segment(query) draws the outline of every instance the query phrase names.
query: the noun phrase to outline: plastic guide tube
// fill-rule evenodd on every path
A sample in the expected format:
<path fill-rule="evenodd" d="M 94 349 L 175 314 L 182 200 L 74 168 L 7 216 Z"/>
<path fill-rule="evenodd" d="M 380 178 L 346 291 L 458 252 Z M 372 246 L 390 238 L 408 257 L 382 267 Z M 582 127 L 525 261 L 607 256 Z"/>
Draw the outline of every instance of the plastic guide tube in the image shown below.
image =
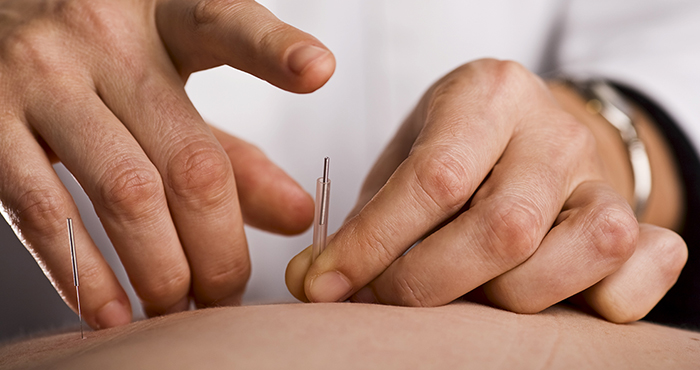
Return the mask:
<path fill-rule="evenodd" d="M 328 213 L 329 209 L 330 191 L 331 180 L 329 178 L 329 170 L 330 158 L 325 156 L 324 161 L 324 165 L 323 176 L 317 179 L 316 186 L 316 205 L 314 219 L 313 244 L 312 251 L 312 264 L 321 253 L 322 253 L 326 246 L 327 240 Z"/>

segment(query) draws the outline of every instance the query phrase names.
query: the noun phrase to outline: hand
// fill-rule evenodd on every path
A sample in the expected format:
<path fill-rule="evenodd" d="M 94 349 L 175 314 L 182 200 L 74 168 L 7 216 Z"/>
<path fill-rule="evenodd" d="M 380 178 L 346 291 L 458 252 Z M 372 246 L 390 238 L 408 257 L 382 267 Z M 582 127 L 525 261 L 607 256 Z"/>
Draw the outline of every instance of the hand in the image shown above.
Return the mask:
<path fill-rule="evenodd" d="M 191 296 L 199 306 L 237 304 L 251 270 L 242 222 L 278 233 L 291 234 L 303 231 L 312 222 L 313 204 L 311 197 L 253 146 L 207 126 L 185 94 L 184 83 L 191 72 L 224 64 L 246 71 L 284 89 L 305 94 L 319 88 L 331 77 L 335 64 L 332 54 L 315 38 L 278 20 L 266 9 L 252 0 L 153 0 L 149 1 L 81 0 L 0 1 L 0 169 L 0 196 L 5 216 L 66 302 L 76 309 L 65 218 L 74 218 L 81 283 L 82 311 L 87 322 L 96 329 L 130 322 L 131 312 L 127 296 L 86 231 L 71 197 L 50 166 L 59 159 L 72 172 L 91 200 L 149 316 L 187 309 Z"/>
<path fill-rule="evenodd" d="M 346 300 L 413 306 L 433 306 L 445 304 L 470 292 L 481 293 L 495 305 L 520 313 L 535 313 L 580 292 L 587 304 L 610 321 L 625 322 L 642 318 L 676 281 L 688 252 L 682 239 L 669 229 L 648 225 L 639 226 L 626 197 L 632 199 L 631 171 L 623 147 L 598 147 L 605 142 L 621 143 L 618 133 L 607 124 L 584 124 L 577 116 L 589 121 L 602 120 L 585 112 L 582 101 L 575 117 L 554 99 L 563 96 L 562 87 L 550 89 L 543 81 L 514 62 L 483 60 L 467 64 L 438 81 L 426 94 L 373 167 L 363 187 L 357 207 L 312 266 L 307 249 L 292 260 L 287 271 L 287 286 L 298 299 L 319 302 Z M 672 164 L 664 165 L 655 137 L 650 149 L 655 180 L 648 211 L 656 215 L 661 205 L 679 210 L 678 190 L 663 181 L 673 181 Z M 674 220 L 655 220 L 667 226 Z"/>

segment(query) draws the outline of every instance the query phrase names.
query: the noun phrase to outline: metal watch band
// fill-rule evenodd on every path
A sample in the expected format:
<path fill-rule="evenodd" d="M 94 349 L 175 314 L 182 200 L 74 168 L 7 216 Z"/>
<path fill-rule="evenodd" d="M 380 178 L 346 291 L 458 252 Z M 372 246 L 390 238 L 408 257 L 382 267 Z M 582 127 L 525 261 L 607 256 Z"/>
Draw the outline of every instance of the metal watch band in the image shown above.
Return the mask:
<path fill-rule="evenodd" d="M 632 170 L 634 185 L 634 191 L 635 213 L 638 219 L 643 215 L 652 189 L 651 167 L 645 146 L 639 138 L 632 117 L 632 109 L 615 87 L 603 80 L 596 80 L 578 81 L 571 80 L 567 81 L 587 100 L 587 109 L 593 113 L 599 114 L 619 131 L 621 138 L 627 149 Z"/>

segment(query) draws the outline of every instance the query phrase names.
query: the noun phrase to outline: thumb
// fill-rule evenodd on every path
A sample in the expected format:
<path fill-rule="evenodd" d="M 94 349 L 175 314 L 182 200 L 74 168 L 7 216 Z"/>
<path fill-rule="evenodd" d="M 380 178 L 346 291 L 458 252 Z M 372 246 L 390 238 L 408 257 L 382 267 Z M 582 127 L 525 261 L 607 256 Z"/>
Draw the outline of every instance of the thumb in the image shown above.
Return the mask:
<path fill-rule="evenodd" d="M 288 264 L 285 274 L 285 282 L 289 291 L 294 297 L 303 302 L 309 302 L 309 301 L 305 294 L 304 281 L 306 274 L 311 265 L 312 247 L 311 245 L 292 258 Z"/>
<path fill-rule="evenodd" d="M 299 300 L 305 302 L 310 302 L 306 295 L 305 286 L 305 278 L 311 266 L 312 249 L 312 245 L 303 250 L 289 261 L 285 274 L 285 282 L 290 293 Z M 335 234 L 328 235 L 327 239 L 329 242 L 337 235 Z"/>
<path fill-rule="evenodd" d="M 160 36 L 181 76 L 186 78 L 190 73 L 224 64 L 249 73 L 285 90 L 300 93 L 312 92 L 325 84 L 335 70 L 335 60 L 332 53 L 314 37 L 279 20 L 266 8 L 252 0 L 162 0 L 156 8 L 156 22 Z"/>

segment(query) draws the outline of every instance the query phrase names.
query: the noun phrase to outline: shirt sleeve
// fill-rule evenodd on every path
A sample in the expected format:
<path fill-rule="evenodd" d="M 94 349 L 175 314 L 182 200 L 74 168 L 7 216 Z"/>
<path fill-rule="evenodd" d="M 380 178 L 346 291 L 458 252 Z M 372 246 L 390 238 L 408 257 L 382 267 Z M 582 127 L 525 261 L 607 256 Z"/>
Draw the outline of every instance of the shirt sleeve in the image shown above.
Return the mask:
<path fill-rule="evenodd" d="M 685 224 L 681 233 L 688 246 L 688 260 L 677 283 L 646 318 L 653 321 L 700 330 L 700 230 L 697 226 L 700 222 L 700 162 L 697 157 L 700 146 L 700 1 L 692 0 L 573 0 L 568 3 L 558 37 L 556 61 L 558 71 L 565 75 L 582 78 L 601 77 L 614 82 L 625 95 L 647 111 L 665 135 L 677 159 L 683 180 L 686 198 Z"/>
<path fill-rule="evenodd" d="M 564 74 L 575 77 L 601 77 L 632 88 L 658 104 L 675 121 L 697 151 L 700 147 L 700 0 L 571 0 L 566 7 L 555 58 L 557 69 Z"/>
<path fill-rule="evenodd" d="M 674 155 L 678 160 L 678 165 L 683 181 L 686 197 L 685 223 L 680 232 L 688 247 L 688 260 L 678 280 L 657 306 L 647 315 L 646 319 L 660 323 L 674 325 L 695 330 L 700 330 L 700 229 L 696 226 L 700 224 L 700 159 L 690 143 L 675 122 L 656 104 L 637 92 L 627 87 L 617 85 L 618 89 L 629 99 L 645 110 L 661 130 L 670 146 Z"/>

